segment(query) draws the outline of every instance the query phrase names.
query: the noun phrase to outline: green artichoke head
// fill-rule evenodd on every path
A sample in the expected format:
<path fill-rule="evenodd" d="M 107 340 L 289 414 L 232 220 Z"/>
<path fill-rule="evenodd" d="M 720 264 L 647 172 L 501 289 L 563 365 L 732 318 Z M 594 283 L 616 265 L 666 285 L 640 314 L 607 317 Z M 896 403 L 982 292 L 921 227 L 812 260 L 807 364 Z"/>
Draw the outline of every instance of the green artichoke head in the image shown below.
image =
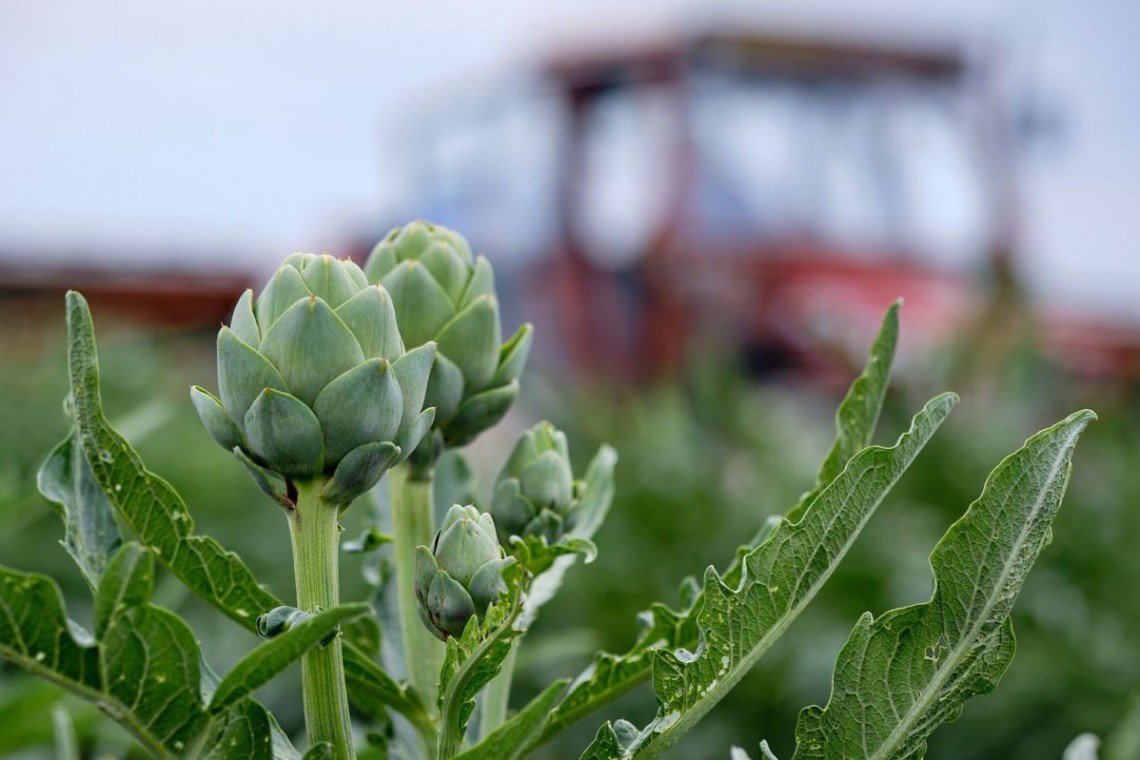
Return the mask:
<path fill-rule="evenodd" d="M 502 571 L 515 562 L 514 558 L 505 555 L 498 541 L 492 515 L 478 511 L 475 507 L 455 505 L 450 509 L 434 539 L 431 547 L 421 546 L 416 549 L 415 590 L 421 618 L 431 632 L 444 641 L 451 636 L 460 636 L 471 618 L 475 616 L 482 619 L 491 603 L 497 600 L 506 587 Z"/>
<path fill-rule="evenodd" d="M 497 479 L 492 499 L 492 512 L 502 543 L 507 544 L 511 535 L 523 537 L 542 536 L 552 545 L 574 527 L 576 512 L 575 490 L 566 436 L 548 422 L 541 422 L 521 436 Z"/>
<path fill-rule="evenodd" d="M 289 480 L 328 477 L 323 493 L 327 499 L 346 503 L 375 484 L 388 468 L 408 457 L 431 428 L 435 412 L 424 401 L 436 347 L 429 341 L 408 352 L 398 330 L 391 297 L 381 285 L 370 285 L 357 264 L 330 256 L 298 253 L 288 257 L 256 298 L 250 289 L 240 298 L 229 326 L 222 326 L 217 343 L 218 397 L 195 385 L 191 397 L 208 432 L 221 446 L 234 451 L 249 466 Z"/>
<path fill-rule="evenodd" d="M 364 269 L 369 282 L 377 282 L 390 292 L 401 336 L 406 346 L 416 347 L 435 340 L 439 351 L 428 382 L 427 403 L 437 409 L 432 435 L 418 449 L 412 463 L 429 470 L 443 447 L 463 446 L 502 418 L 518 394 L 518 378 L 524 368 L 532 338 L 532 325 L 525 324 L 503 344 L 492 267 L 485 257 L 474 257 L 466 239 L 445 227 L 418 221 L 392 231 L 373 250 Z"/>

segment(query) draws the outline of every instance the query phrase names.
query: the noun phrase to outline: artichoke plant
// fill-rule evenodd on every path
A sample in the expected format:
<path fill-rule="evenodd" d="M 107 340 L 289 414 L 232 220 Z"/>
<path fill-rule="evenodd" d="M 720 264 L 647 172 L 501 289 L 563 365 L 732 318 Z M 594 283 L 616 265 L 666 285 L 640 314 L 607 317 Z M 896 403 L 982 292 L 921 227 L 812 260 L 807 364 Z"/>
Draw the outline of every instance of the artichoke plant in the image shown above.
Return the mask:
<path fill-rule="evenodd" d="M 421 469 L 430 469 L 443 448 L 464 445 L 502 418 L 518 394 L 518 380 L 528 356 L 533 328 L 525 323 L 506 343 L 501 343 L 501 328 L 492 267 L 485 257 L 475 257 L 463 236 L 441 226 L 419 221 L 394 230 L 373 249 L 364 269 L 369 282 L 378 282 L 391 293 L 399 330 L 406 346 L 414 347 L 435 340 L 439 348 L 428 384 L 427 404 L 437 409 L 432 435 L 417 450 L 412 463 Z"/>
<path fill-rule="evenodd" d="M 454 505 L 447 514 L 430 547 L 422 546 L 416 548 L 415 577 L 415 593 L 421 619 L 430 631 L 442 640 L 461 635 L 472 616 L 484 617 L 489 606 L 506 588 L 502 571 L 515 562 L 514 558 L 505 556 L 496 536 L 494 521 L 490 514 L 479 512 L 475 507 Z"/>
<path fill-rule="evenodd" d="M 502 544 L 507 545 L 511 535 L 544 537 L 552 545 L 574 527 L 577 502 L 565 435 L 548 422 L 543 422 L 523 433 L 498 477 L 492 497 L 492 511 Z"/>
<path fill-rule="evenodd" d="M 265 488 L 268 481 L 259 475 L 264 469 L 288 482 L 324 477 L 331 479 L 322 492 L 327 500 L 346 502 L 373 486 L 388 468 L 406 458 L 429 431 L 436 412 L 423 405 L 436 348 L 429 340 L 407 352 L 396 323 L 391 297 L 382 286 L 369 284 L 358 265 L 329 256 L 297 253 L 288 257 L 256 298 L 248 289 L 238 302 L 230 325 L 221 327 L 217 344 L 219 398 L 195 385 L 191 398 L 208 432 L 222 446 L 235 452 Z"/>

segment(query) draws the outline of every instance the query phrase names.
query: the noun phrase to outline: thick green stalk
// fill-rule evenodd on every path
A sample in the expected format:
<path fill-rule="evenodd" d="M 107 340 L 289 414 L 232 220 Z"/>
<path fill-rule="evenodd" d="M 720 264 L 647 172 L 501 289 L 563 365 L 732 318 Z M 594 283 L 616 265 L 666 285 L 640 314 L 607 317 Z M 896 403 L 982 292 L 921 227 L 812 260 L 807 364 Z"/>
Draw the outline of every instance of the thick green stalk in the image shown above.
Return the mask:
<path fill-rule="evenodd" d="M 311 612 L 318 608 L 330 609 L 339 603 L 339 540 L 338 509 L 320 499 L 319 490 L 325 483 L 320 479 L 297 484 L 296 509 L 291 512 L 290 519 L 298 609 Z M 344 673 L 341 640 L 337 638 L 327 646 L 312 648 L 301 660 L 304 713 L 310 745 L 326 742 L 332 745 L 334 757 L 340 760 L 353 760 L 354 754 Z"/>
<path fill-rule="evenodd" d="M 430 545 L 433 537 L 434 523 L 431 479 L 414 476 L 408 465 L 404 464 L 389 471 L 394 553 L 400 626 L 408 675 L 412 685 L 421 696 L 428 709 L 434 711 L 438 688 L 438 679 L 444 652 L 443 644 L 429 632 L 420 619 L 414 590 L 415 572 L 415 550 L 418 545 Z"/>
<path fill-rule="evenodd" d="M 503 662 L 499 673 L 488 685 L 483 695 L 479 724 L 479 736 L 480 740 L 487 737 L 505 721 L 508 711 L 510 694 L 517 655 L 517 649 L 520 642 L 516 641 Z"/>

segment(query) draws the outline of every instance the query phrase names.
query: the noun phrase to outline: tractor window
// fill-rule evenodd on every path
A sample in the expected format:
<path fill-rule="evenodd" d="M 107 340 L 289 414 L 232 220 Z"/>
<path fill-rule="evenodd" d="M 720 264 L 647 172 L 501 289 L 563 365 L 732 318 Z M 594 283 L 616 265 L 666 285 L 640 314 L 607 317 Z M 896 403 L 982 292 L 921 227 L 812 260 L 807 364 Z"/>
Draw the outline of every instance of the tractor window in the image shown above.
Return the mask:
<path fill-rule="evenodd" d="M 693 202 L 698 238 L 729 243 L 760 239 L 805 240 L 843 248 L 848 254 L 876 255 L 903 251 L 929 263 L 956 267 L 977 259 L 986 251 L 988 225 L 966 117 L 952 93 L 899 81 L 839 82 L 750 79 L 743 81 L 712 74 L 694 75 L 690 118 L 697 163 Z"/>
<path fill-rule="evenodd" d="M 684 112 L 678 103 L 675 92 L 664 87 L 640 86 L 614 90 L 599 97 L 587 112 L 584 127 L 579 181 L 575 184 L 576 232 L 589 258 L 603 268 L 614 269 L 629 265 L 645 254 L 662 222 L 675 184 L 677 151 Z"/>

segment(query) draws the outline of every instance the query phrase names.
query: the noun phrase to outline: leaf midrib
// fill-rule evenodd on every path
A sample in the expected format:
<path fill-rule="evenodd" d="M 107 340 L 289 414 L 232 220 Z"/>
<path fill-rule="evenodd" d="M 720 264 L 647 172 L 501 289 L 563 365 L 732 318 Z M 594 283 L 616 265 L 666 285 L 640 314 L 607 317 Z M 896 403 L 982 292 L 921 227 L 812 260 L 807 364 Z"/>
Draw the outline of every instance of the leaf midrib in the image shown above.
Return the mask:
<path fill-rule="evenodd" d="M 975 640 L 996 604 L 996 600 L 1000 595 L 997 590 L 1003 588 L 1012 570 L 1013 560 L 1018 556 L 1045 501 L 1049 488 L 1054 483 L 1063 462 L 1075 439 L 1080 435 L 1081 427 L 1075 427 L 1062 445 L 1050 469 L 1047 485 L 1039 489 L 1039 496 L 1022 528 L 999 577 L 987 599 L 983 612 L 969 628 L 968 635 L 961 638 L 959 644 L 945 659 L 945 664 L 936 669 L 935 676 L 921 695 L 904 714 L 905 718 L 897 723 L 895 728 L 880 746 L 877 754 L 867 756 L 872 760 L 888 760 L 909 735 L 910 726 L 925 712 L 949 676 L 962 661 L 964 653 L 970 649 L 969 643 Z"/>
<path fill-rule="evenodd" d="M 730 670 L 695 706 L 662 732 L 650 735 L 647 743 L 637 748 L 631 756 L 639 756 L 651 759 L 670 748 L 691 726 L 702 718 L 737 684 L 767 650 L 786 630 L 807 606 L 830 577 L 839 564 L 838 560 L 828 564 L 827 568 L 797 603 L 788 609 L 740 662 L 737 667 Z M 843 559 L 877 508 L 877 503 L 859 523 L 858 527 L 836 556 Z M 645 730 L 650 732 L 659 719 L 655 719 Z M 837 519 L 842 510 L 838 510 L 831 524 Z M 799 582 L 805 576 L 806 572 L 800 575 Z M 861 483 L 865 473 L 857 483 Z M 897 482 L 898 476 L 890 484 Z"/>
<path fill-rule="evenodd" d="M 148 750 L 163 758 L 172 757 L 157 737 L 151 734 L 143 724 L 134 719 L 134 712 L 119 699 L 108 692 L 98 690 L 80 682 L 64 677 L 58 672 L 45 666 L 34 658 L 8 647 L 0 646 L 0 655 L 18 665 L 34 675 L 44 678 L 93 703 L 104 713 L 110 714 L 109 706 L 116 708 L 119 714 L 114 716 L 115 720 L 128 728 L 131 732 Z"/>
<path fill-rule="evenodd" d="M 875 501 L 865 510 L 855 529 L 850 531 L 841 549 L 796 604 L 789 608 L 761 638 L 753 649 L 711 689 L 697 703 L 663 731 L 649 735 L 661 718 L 655 718 L 638 737 L 648 737 L 644 745 L 636 745 L 630 756 L 652 759 L 671 747 L 693 724 L 709 712 L 729 690 L 733 688 L 812 600 L 833 573 L 885 498 L 944 421 L 957 398 L 950 394 L 940 394 L 925 405 L 896 443 L 892 447 L 875 446 L 864 448 L 857 456 L 873 453 L 888 456 L 904 453 L 904 446 L 913 446 L 913 450 L 901 458 L 898 470 L 884 485 Z M 841 507 L 836 508 L 827 525 L 826 533 L 845 512 L 860 484 L 884 463 L 872 460 L 864 469 L 852 485 Z M 810 510 L 795 524 L 783 522 L 778 530 L 799 527 L 810 514 Z M 840 480 L 842 472 L 822 491 L 820 496 Z M 931 427 L 925 434 L 919 426 L 920 419 Z M 806 570 L 797 577 L 797 589 L 806 574 Z M 743 588 L 747 578 L 743 576 L 739 589 Z M 854 456 L 843 469 L 850 469 Z"/>

